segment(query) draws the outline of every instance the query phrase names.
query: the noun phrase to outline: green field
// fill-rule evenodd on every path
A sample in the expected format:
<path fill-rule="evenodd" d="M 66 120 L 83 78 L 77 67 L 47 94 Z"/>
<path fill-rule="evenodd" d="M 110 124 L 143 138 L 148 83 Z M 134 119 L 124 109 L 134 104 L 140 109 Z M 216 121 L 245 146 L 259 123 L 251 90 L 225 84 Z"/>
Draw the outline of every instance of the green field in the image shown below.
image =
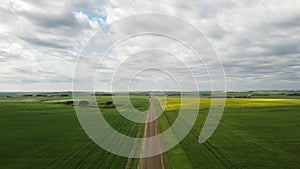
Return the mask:
<path fill-rule="evenodd" d="M 127 158 L 116 156 L 105 151 L 90 140 L 81 127 L 78 121 L 73 107 L 61 104 L 56 104 L 56 101 L 63 101 L 72 99 L 70 98 L 55 98 L 33 97 L 29 98 L 21 97 L 13 98 L 0 98 L 0 128 L 1 134 L 0 145 L 0 168 L 101 168 L 105 169 L 110 168 L 124 168 L 128 160 Z M 127 135 L 134 137 L 137 135 L 142 125 L 125 120 L 115 109 L 103 109 L 103 113 L 107 121 L 117 130 Z M 144 110 L 148 109 L 148 99 L 144 97 L 131 98 L 133 104 L 137 109 Z M 109 101 L 111 101 L 111 97 L 98 97 L 99 103 Z"/>
<path fill-rule="evenodd" d="M 266 168 L 300 168 L 300 162 L 300 100 L 296 99 L 272 99 L 268 98 L 240 99 L 227 99 L 226 107 L 223 116 L 222 120 L 218 128 L 214 134 L 208 141 L 203 144 L 198 144 L 198 138 L 207 114 L 210 100 L 205 98 L 201 100 L 201 107 L 194 127 L 185 139 L 177 146 L 168 152 L 168 156 L 171 161 L 173 168 L 183 169 L 184 168 Z M 180 107 L 180 98 L 168 98 L 167 110 L 160 119 L 161 130 L 168 128 L 176 118 L 178 113 L 177 108 Z"/>
<path fill-rule="evenodd" d="M 194 168 L 289 168 L 300 168 L 300 99 L 287 99 L 281 98 L 228 98 L 222 121 L 214 134 L 205 144 L 198 144 L 198 138 L 204 121 L 209 109 L 210 98 L 202 98 L 199 106 L 201 106 L 195 126 L 184 140 L 178 145 L 163 155 L 165 168 L 185 169 Z M 81 127 L 77 119 L 73 106 L 56 103 L 71 100 L 71 97 L 24 97 L 19 95 L 11 98 L 0 96 L 0 129 L 1 133 L 0 146 L 0 168 L 106 168 L 118 169 L 126 166 L 128 159 L 111 154 L 100 148 L 90 140 Z M 122 117 L 114 108 L 101 108 L 103 114 L 112 127 L 124 134 L 134 137 L 140 137 L 144 126 L 140 124 L 131 122 Z M 161 132 L 168 128 L 177 117 L 180 99 L 175 97 L 169 97 L 166 110 L 159 120 L 159 128 Z M 143 96 L 132 96 L 131 101 L 138 110 L 146 110 L 148 106 L 148 98 Z M 97 99 L 99 104 L 111 101 L 111 96 L 98 96 Z M 130 168 L 136 168 L 138 160 L 130 160 Z"/>

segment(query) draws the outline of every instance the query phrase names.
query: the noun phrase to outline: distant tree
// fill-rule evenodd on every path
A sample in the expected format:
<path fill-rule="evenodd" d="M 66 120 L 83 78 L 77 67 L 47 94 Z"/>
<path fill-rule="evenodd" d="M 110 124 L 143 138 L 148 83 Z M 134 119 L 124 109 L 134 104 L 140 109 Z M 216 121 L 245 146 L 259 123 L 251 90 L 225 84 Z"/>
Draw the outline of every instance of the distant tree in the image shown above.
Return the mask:
<path fill-rule="evenodd" d="M 31 94 L 27 94 L 22 96 L 26 97 L 33 97 L 33 95 Z"/>
<path fill-rule="evenodd" d="M 293 94 L 289 94 L 286 96 L 300 96 L 300 93 L 294 93 Z"/>
<path fill-rule="evenodd" d="M 73 101 L 66 101 L 65 104 L 68 105 L 72 105 L 73 107 L 74 103 Z"/>
<path fill-rule="evenodd" d="M 80 101 L 78 105 L 79 106 L 88 106 L 89 104 L 89 102 L 85 100 L 81 101 Z"/>
<path fill-rule="evenodd" d="M 114 103 L 112 101 L 108 101 L 104 104 L 108 105 L 112 105 Z"/>

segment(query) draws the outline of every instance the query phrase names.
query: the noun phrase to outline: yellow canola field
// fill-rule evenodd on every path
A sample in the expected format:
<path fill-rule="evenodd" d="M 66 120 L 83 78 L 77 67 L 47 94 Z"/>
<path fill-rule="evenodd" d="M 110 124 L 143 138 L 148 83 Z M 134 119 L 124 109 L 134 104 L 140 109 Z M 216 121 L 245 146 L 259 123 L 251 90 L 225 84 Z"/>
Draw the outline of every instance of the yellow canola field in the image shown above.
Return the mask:
<path fill-rule="evenodd" d="M 299 105 L 300 107 L 300 99 L 283 99 L 263 98 L 227 98 L 226 101 L 225 108 L 236 108 L 257 107 L 266 107 L 285 106 L 290 106 Z M 193 108 L 197 107 L 197 103 L 199 106 L 199 108 L 209 108 L 211 103 L 212 98 L 200 98 L 202 99 L 194 98 L 188 98 L 172 97 L 168 97 L 167 100 L 166 100 L 161 97 L 160 97 L 155 98 L 159 101 L 162 106 L 165 105 L 165 110 L 179 110 L 182 106 L 182 108 Z M 181 99 L 184 99 L 184 104 L 182 104 L 181 104 Z M 213 98 L 216 99 L 221 99 L 219 98 Z"/>

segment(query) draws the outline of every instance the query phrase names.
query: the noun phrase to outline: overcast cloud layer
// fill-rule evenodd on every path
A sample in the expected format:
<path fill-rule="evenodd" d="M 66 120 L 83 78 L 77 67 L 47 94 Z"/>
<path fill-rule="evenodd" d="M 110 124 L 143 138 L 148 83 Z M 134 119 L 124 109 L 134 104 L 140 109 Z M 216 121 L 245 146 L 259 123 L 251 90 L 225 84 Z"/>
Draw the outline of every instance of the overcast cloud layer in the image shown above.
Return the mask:
<path fill-rule="evenodd" d="M 266 1 L 254 0 L 219 0 L 215 1 L 207 0 L 175 0 L 171 1 L 165 0 L 139 1 L 130 0 L 114 1 L 97 1 L 89 0 L 81 1 L 77 0 L 63 1 L 53 0 L 49 1 L 23 0 L 0 0 L 0 91 L 51 91 L 72 90 L 72 79 L 77 57 L 89 38 L 99 29 L 110 33 L 109 24 L 124 17 L 136 14 L 152 12 L 167 14 L 181 18 L 192 24 L 205 34 L 216 50 L 223 64 L 227 79 L 227 88 L 239 90 L 244 89 L 299 89 L 300 81 L 300 1 L 292 0 L 270 0 Z M 202 67 L 195 65 L 188 59 L 192 54 L 177 43 L 172 42 L 168 39 L 161 37 L 154 37 L 145 36 L 133 38 L 115 48 L 115 52 L 110 53 L 107 60 L 102 65 L 103 70 L 98 70 L 100 76 L 96 76 L 97 90 L 110 90 L 109 82 L 115 64 L 119 63 L 126 56 L 139 57 L 133 53 L 144 49 L 155 48 L 172 53 L 180 60 L 186 61 L 195 73 L 201 90 L 209 89 L 208 77 Z M 136 76 L 132 83 L 136 85 L 136 90 L 162 89 L 177 90 L 174 80 L 162 72 L 153 71 L 142 73 Z M 137 64 L 142 67 L 153 60 L 153 56 L 148 58 L 145 54 L 142 59 L 131 59 L 132 65 Z M 122 75 L 126 76 L 126 71 L 130 72 L 130 66 L 124 66 Z M 85 58 L 93 62 L 97 56 L 92 54 Z M 167 63 L 172 66 L 169 60 L 162 57 L 161 64 Z M 142 25 L 125 25 L 122 29 L 129 29 L 133 27 Z M 149 24 L 156 24 L 150 17 Z M 177 64 L 179 74 L 181 66 Z M 123 85 L 121 79 L 119 83 Z"/>

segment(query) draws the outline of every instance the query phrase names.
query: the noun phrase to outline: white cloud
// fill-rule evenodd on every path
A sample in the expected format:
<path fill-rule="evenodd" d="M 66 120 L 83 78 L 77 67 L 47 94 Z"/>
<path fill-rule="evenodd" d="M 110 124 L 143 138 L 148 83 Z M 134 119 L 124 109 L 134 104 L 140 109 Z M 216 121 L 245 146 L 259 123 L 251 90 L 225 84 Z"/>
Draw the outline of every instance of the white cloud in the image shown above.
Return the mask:
<path fill-rule="evenodd" d="M 48 90 L 71 90 L 71 80 L 77 55 L 86 42 L 97 29 L 110 29 L 106 26 L 121 18 L 139 13 L 155 12 L 169 14 L 183 19 L 193 24 L 206 35 L 215 47 L 224 64 L 225 72 L 228 77 L 228 88 L 233 89 L 294 89 L 299 88 L 300 81 L 299 76 L 300 68 L 299 64 L 300 52 L 300 1 L 288 0 L 284 1 L 274 0 L 265 1 L 253 0 L 240 1 L 234 0 L 223 0 L 213 1 L 205 0 L 171 1 L 165 0 L 139 1 L 125 0 L 121 1 L 111 0 L 98 2 L 93 0 L 85 1 L 65 1 L 1 0 L 0 5 L 1 22 L 0 27 L 0 86 L 2 90 L 34 90 L 42 83 Z M 105 66 L 107 72 L 125 56 L 147 48 L 159 48 L 177 54 L 180 59 L 192 65 L 191 54 L 181 48 L 179 43 L 154 36 L 145 36 L 131 39 L 117 47 L 114 54 L 106 61 Z M 125 25 L 117 30 L 131 29 L 136 26 L 147 27 L 147 25 Z M 200 68 L 192 70 L 200 77 L 204 76 Z M 149 18 L 149 24 L 158 24 L 153 18 Z M 89 57 L 90 62 L 96 61 L 97 55 Z M 100 81 L 107 84 L 108 74 Z M 144 83 L 145 88 L 151 88 L 150 84 Z M 208 87 L 207 81 L 198 79 Z M 103 41 L 111 41 L 114 39 L 99 39 Z M 167 61 L 160 60 L 162 64 Z"/>

